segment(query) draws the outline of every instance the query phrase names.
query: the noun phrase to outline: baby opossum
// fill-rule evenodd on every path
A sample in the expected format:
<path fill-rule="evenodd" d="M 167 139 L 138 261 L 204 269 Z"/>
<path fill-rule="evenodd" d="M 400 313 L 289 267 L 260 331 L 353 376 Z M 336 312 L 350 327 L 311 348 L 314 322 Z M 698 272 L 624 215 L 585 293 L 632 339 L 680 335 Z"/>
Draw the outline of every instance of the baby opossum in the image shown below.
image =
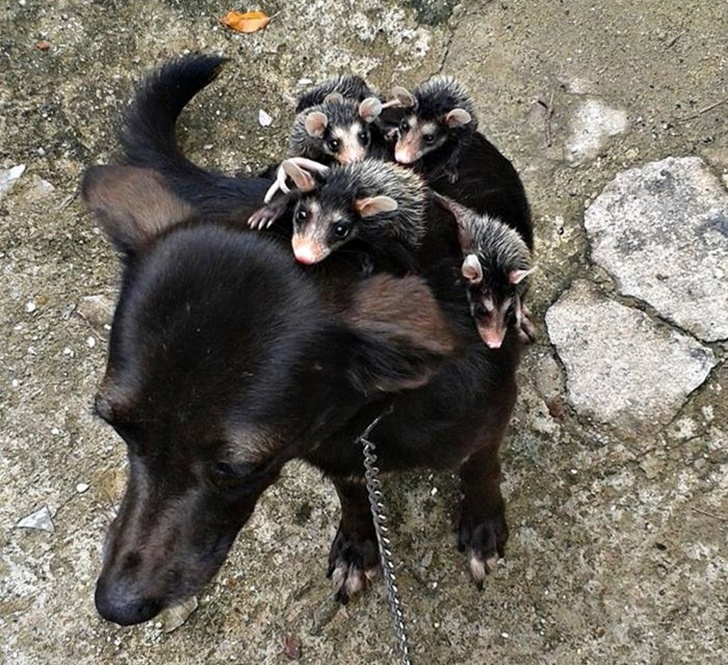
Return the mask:
<path fill-rule="evenodd" d="M 418 162 L 426 155 L 439 150 L 438 162 L 453 180 L 457 180 L 457 167 L 460 156 L 460 151 L 477 129 L 477 120 L 470 97 L 456 80 L 451 77 L 434 77 L 417 87 L 412 95 L 402 88 L 395 88 L 392 92 L 406 110 L 400 121 L 397 142 L 395 148 L 395 158 L 398 163 L 411 165 Z"/>
<path fill-rule="evenodd" d="M 533 234 L 530 210 L 524 188 L 516 170 L 507 158 L 477 130 L 478 123 L 471 98 L 460 84 L 450 77 L 436 77 L 415 88 L 414 95 L 401 88 L 393 89 L 394 100 L 390 102 L 404 108 L 404 114 L 400 122 L 394 159 L 399 163 L 410 165 L 423 175 L 433 190 L 456 201 L 480 214 L 497 218 L 518 232 L 529 247 L 533 250 Z"/>
<path fill-rule="evenodd" d="M 343 164 L 360 161 L 374 152 L 381 152 L 384 142 L 376 128 L 372 126 L 381 111 L 382 105 L 377 97 L 368 97 L 361 101 L 346 99 L 340 94 L 335 92 L 327 96 L 322 103 L 305 109 L 296 116 L 290 136 L 288 153 L 289 157 L 299 156 L 329 164 L 336 162 Z"/>
<path fill-rule="evenodd" d="M 466 283 L 471 312 L 482 340 L 490 349 L 498 349 L 502 344 L 509 326 L 514 323 L 520 337 L 525 341 L 532 341 L 535 336 L 535 326 L 528 310 L 522 300 L 527 285 L 526 278 L 536 269 L 531 266 L 531 252 L 519 234 L 497 219 L 486 215 L 479 215 L 447 198 L 435 194 L 435 201 L 453 214 L 457 222 L 460 242 L 464 257 L 461 271 Z"/>
<path fill-rule="evenodd" d="M 288 157 L 307 161 L 299 161 L 299 165 L 309 169 L 312 160 L 325 165 L 352 163 L 370 157 L 392 160 L 392 141 L 385 138 L 379 119 L 383 109 L 399 103 L 399 99 L 385 105 L 363 79 L 354 75 L 342 75 L 328 80 L 299 98 L 296 108 L 297 115 L 294 121 L 289 140 Z M 267 203 L 278 190 L 288 192 L 285 173 L 279 168 L 276 175 L 276 181 L 266 196 Z M 267 206 L 265 223 L 273 221 L 282 214 L 285 202 L 279 201 L 278 206 Z"/>
<path fill-rule="evenodd" d="M 298 187 L 297 198 L 293 212 L 293 227 L 292 246 L 297 261 L 307 264 L 319 263 L 335 250 L 349 243 L 364 248 L 366 254 L 384 262 L 394 270 L 407 272 L 414 270 L 417 250 L 425 232 L 424 216 L 427 204 L 427 190 L 421 178 L 413 172 L 390 163 L 369 159 L 356 163 L 332 167 L 326 172 L 319 171 L 309 172 L 292 160 L 284 161 L 282 168 Z"/>

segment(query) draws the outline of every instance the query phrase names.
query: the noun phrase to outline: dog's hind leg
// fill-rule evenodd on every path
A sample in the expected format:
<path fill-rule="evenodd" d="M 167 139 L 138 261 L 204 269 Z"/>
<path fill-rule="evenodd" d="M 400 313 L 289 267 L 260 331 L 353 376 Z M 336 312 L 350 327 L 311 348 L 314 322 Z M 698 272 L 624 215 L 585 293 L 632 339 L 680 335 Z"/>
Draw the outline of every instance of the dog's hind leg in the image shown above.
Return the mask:
<path fill-rule="evenodd" d="M 491 433 L 485 446 L 479 449 L 463 462 L 460 468 L 462 499 L 458 546 L 461 551 L 467 551 L 469 565 L 472 576 L 479 588 L 482 588 L 485 575 L 493 571 L 499 558 L 504 556 L 504 550 L 508 535 L 508 530 L 505 517 L 505 505 L 500 489 L 501 474 L 498 450 L 501 436 L 493 437 Z"/>
<path fill-rule="evenodd" d="M 336 588 L 335 599 L 344 604 L 353 596 L 367 588 L 378 571 L 379 565 L 378 547 L 364 478 L 332 477 L 341 505 L 342 514 L 340 524 L 330 550 L 328 575 L 333 581 Z"/>

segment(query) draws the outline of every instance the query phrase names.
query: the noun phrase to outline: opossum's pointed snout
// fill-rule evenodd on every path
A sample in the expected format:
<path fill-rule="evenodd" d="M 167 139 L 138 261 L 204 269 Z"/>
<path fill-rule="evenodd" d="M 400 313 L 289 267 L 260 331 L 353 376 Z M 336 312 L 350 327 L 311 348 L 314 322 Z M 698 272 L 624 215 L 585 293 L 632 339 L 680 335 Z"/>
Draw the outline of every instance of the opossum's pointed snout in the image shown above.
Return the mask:
<path fill-rule="evenodd" d="M 493 325 L 486 326 L 478 325 L 478 331 L 482 340 L 489 349 L 499 349 L 502 345 L 506 334 L 506 330 L 505 326 Z"/>
<path fill-rule="evenodd" d="M 330 253 L 329 249 L 316 243 L 314 243 L 307 239 L 294 235 L 292 239 L 292 245 L 295 258 L 300 263 L 308 265 L 317 263 L 324 259 Z"/>
<path fill-rule="evenodd" d="M 416 161 L 417 156 L 407 149 L 396 148 L 395 151 L 395 161 L 400 164 L 411 164 Z"/>
<path fill-rule="evenodd" d="M 356 148 L 351 148 L 341 151 L 337 156 L 337 161 L 342 164 L 349 164 L 363 161 L 367 155 L 366 148 L 362 147 L 358 147 Z"/>

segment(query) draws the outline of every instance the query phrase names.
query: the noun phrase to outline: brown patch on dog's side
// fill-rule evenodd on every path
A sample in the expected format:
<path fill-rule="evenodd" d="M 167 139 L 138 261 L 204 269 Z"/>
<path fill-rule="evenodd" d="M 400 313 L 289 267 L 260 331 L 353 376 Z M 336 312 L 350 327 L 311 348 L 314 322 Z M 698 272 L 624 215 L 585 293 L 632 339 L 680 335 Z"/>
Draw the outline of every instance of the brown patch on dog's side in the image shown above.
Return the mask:
<path fill-rule="evenodd" d="M 82 187 L 82 196 L 85 203 L 95 216 L 98 222 L 116 246 L 124 251 L 138 250 L 146 245 L 169 227 L 191 217 L 193 209 L 169 190 L 162 176 L 150 169 L 129 166 L 113 165 L 90 167 L 84 176 Z"/>
<path fill-rule="evenodd" d="M 377 275 L 363 283 L 357 290 L 346 314 L 347 319 L 359 329 L 385 335 L 394 342 L 404 343 L 430 353 L 441 355 L 451 355 L 456 349 L 456 337 L 452 328 L 447 320 L 430 290 L 422 279 L 412 276 L 401 278 L 396 278 L 389 275 Z"/>

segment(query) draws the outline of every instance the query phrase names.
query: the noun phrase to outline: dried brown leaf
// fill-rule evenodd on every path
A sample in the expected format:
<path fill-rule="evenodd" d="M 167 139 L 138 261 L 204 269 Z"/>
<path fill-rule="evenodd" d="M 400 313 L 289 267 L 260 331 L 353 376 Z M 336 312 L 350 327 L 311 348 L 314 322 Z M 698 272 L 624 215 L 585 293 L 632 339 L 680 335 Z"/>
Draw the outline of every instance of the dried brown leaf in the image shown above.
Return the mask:
<path fill-rule="evenodd" d="M 252 33 L 264 29 L 270 21 L 270 17 L 262 11 L 241 12 L 231 11 L 219 20 L 229 28 L 235 31 L 245 33 Z"/>

